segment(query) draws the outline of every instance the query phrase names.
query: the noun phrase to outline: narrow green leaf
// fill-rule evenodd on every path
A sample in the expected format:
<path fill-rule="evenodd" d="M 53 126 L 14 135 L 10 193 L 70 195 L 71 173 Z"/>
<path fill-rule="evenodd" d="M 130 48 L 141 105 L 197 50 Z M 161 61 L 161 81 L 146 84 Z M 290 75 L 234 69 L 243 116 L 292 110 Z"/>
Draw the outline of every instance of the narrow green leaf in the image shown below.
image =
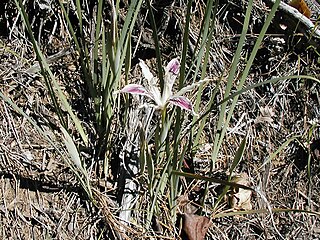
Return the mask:
<path fill-rule="evenodd" d="M 157 32 L 156 22 L 154 17 L 153 10 L 150 0 L 146 0 L 149 12 L 151 26 L 153 31 L 153 39 L 155 43 L 155 48 L 157 61 L 157 65 L 158 75 L 160 82 L 160 87 L 162 93 L 164 86 L 164 81 L 161 56 L 161 48 Z"/>
<path fill-rule="evenodd" d="M 243 156 L 246 146 L 247 134 L 242 141 L 240 145 L 238 148 L 231 166 L 229 172 L 228 181 L 231 182 L 233 172 L 240 162 Z M 221 194 L 219 195 L 217 200 L 214 205 L 213 209 L 216 210 L 218 207 L 221 201 L 223 200 L 230 188 L 230 186 L 226 186 L 223 190 Z"/>
<path fill-rule="evenodd" d="M 215 178 L 207 177 L 195 174 L 187 173 L 173 170 L 172 173 L 173 174 L 180 176 L 182 176 L 188 178 L 200 180 L 208 182 L 215 183 L 228 186 L 234 187 L 241 188 L 253 191 L 255 191 L 253 188 L 243 185 L 235 183 L 236 182 L 227 181 Z"/>
<path fill-rule="evenodd" d="M 68 113 L 73 121 L 85 145 L 89 144 L 88 143 L 88 139 L 80 121 L 73 112 L 71 107 L 66 98 L 50 69 L 50 68 L 37 43 L 34 37 L 31 26 L 24 8 L 24 6 L 21 0 L 15 0 L 16 5 L 20 10 L 22 14 L 24 22 L 26 26 L 30 36 L 32 44 L 37 56 L 41 70 L 47 85 L 51 94 L 51 98 L 55 105 L 57 109 L 58 113 L 61 112 L 61 108 L 56 99 L 56 94 L 61 103 Z M 61 124 L 65 125 L 62 115 L 60 117 Z"/>
<path fill-rule="evenodd" d="M 222 104 L 246 92 L 258 87 L 262 86 L 266 84 L 275 83 L 287 80 L 298 79 L 308 79 L 316 82 L 320 84 L 320 80 L 314 77 L 306 75 L 301 75 L 297 76 L 289 76 L 274 78 L 261 82 L 251 85 L 250 86 L 237 91 L 222 100 L 221 101 L 214 104 L 207 110 L 188 128 L 183 133 L 181 138 L 185 137 L 186 134 L 190 131 L 193 126 L 197 124 L 206 116 L 211 112 L 216 109 Z"/>
<path fill-rule="evenodd" d="M 64 127 L 61 127 L 60 129 L 63 134 L 63 140 L 65 145 L 67 149 L 71 159 L 75 165 L 79 168 L 79 170 L 83 171 L 83 169 L 79 154 L 77 148 L 74 143 L 73 139 Z"/>
<path fill-rule="evenodd" d="M 266 164 L 268 164 L 271 160 L 275 158 L 278 153 L 279 153 L 285 148 L 293 141 L 296 140 L 302 136 L 299 135 L 295 135 L 291 137 L 284 142 L 275 152 L 270 155 L 268 159 L 266 159 L 266 161 L 261 165 L 259 169 L 263 168 Z"/>
<path fill-rule="evenodd" d="M 246 135 L 241 142 L 239 147 L 238 148 L 233 161 L 229 171 L 230 172 L 229 181 L 231 178 L 231 176 L 233 172 L 240 162 L 243 156 L 244 152 L 246 148 L 247 138 L 247 133 Z"/>

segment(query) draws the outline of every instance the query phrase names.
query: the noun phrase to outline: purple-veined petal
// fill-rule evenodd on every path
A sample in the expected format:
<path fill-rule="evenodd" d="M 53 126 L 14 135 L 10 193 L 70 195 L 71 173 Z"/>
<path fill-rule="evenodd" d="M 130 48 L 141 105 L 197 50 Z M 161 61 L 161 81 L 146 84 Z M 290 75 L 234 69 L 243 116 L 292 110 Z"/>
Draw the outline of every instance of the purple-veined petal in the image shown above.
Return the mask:
<path fill-rule="evenodd" d="M 190 111 L 192 111 L 193 107 L 191 101 L 185 97 L 181 96 L 177 97 L 171 97 L 169 100 L 170 103 L 174 105 L 178 106 L 183 109 Z"/>
<path fill-rule="evenodd" d="M 150 81 L 152 80 L 153 76 L 153 75 L 149 69 L 148 67 L 143 60 L 140 59 L 139 66 L 141 67 L 142 73 L 147 80 Z"/>
<path fill-rule="evenodd" d="M 198 115 L 194 112 L 193 107 L 193 106 L 191 102 L 188 98 L 181 96 L 173 96 L 175 97 L 171 97 L 169 100 L 170 103 L 183 109 L 189 111 L 194 115 Z"/>
<path fill-rule="evenodd" d="M 149 96 L 150 98 L 150 94 L 142 85 L 136 84 L 129 84 L 127 85 L 119 91 L 117 92 L 124 93 L 128 93 L 142 95 Z"/>
<path fill-rule="evenodd" d="M 175 81 L 179 72 L 180 66 L 180 64 L 177 58 L 173 58 L 168 64 L 165 69 L 164 84 L 165 82 L 164 91 L 164 98 L 169 98 L 172 94 L 172 89 Z"/>
<path fill-rule="evenodd" d="M 169 72 L 175 74 L 173 75 L 177 75 L 179 72 L 180 67 L 180 63 L 177 58 L 175 58 L 171 60 L 166 67 L 166 72 Z"/>

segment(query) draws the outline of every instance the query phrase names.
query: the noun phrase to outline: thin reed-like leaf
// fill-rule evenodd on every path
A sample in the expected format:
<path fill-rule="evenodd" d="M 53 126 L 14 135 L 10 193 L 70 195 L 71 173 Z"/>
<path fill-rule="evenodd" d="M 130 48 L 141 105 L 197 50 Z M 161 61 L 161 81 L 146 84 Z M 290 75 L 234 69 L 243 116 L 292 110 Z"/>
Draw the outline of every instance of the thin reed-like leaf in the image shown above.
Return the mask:
<path fill-rule="evenodd" d="M 316 82 L 320 84 L 320 80 L 314 77 L 306 75 L 300 75 L 298 76 L 294 76 L 278 77 L 254 84 L 235 92 L 222 100 L 221 101 L 214 104 L 202 114 L 200 116 L 192 125 L 185 129 L 185 130 L 181 137 L 182 139 L 189 132 L 192 127 L 200 121 L 206 116 L 213 110 L 217 109 L 220 105 L 246 92 L 258 87 L 271 83 L 275 84 L 276 83 L 287 80 L 298 79 L 308 79 Z"/>
<path fill-rule="evenodd" d="M 60 120 L 62 125 L 65 125 L 65 122 L 61 112 L 62 112 L 60 105 L 57 100 L 57 98 L 60 100 L 62 105 L 66 110 L 70 116 L 74 123 L 85 145 L 89 144 L 88 143 L 88 139 L 83 127 L 80 121 L 74 113 L 63 92 L 62 91 L 53 74 L 34 37 L 31 26 L 24 8 L 24 6 L 21 0 L 15 0 L 16 5 L 20 10 L 22 14 L 23 20 L 25 24 L 32 42 L 42 73 L 50 94 L 52 100 L 56 109 Z"/>
<path fill-rule="evenodd" d="M 161 53 L 161 48 L 159 40 L 157 33 L 157 29 L 152 6 L 150 0 L 146 0 L 149 12 L 150 19 L 151 25 L 153 32 L 153 39 L 155 43 L 155 47 L 157 62 L 157 66 L 158 74 L 160 82 L 160 86 L 161 92 L 163 91 L 164 87 L 164 78 L 162 66 Z"/>
<path fill-rule="evenodd" d="M 64 127 L 61 127 L 61 130 L 63 134 L 63 137 L 64 143 L 66 146 L 72 161 L 77 166 L 79 170 L 83 171 L 83 169 L 79 154 L 77 149 L 70 135 Z"/>
<path fill-rule="evenodd" d="M 208 177 L 200 175 L 183 172 L 173 170 L 172 173 L 173 174 L 184 177 L 194 179 L 200 180 L 213 183 L 219 184 L 232 187 L 242 188 L 248 190 L 255 191 L 253 188 L 240 184 L 235 183 L 235 182 L 218 179 L 216 178 Z"/>
<path fill-rule="evenodd" d="M 224 94 L 225 98 L 229 95 L 234 83 L 234 79 L 236 79 L 236 73 L 240 59 L 242 49 L 244 45 L 249 24 L 250 17 L 252 12 L 253 0 L 249 0 L 248 5 L 246 11 L 244 22 L 237 49 L 233 58 L 232 65 L 228 76 L 226 89 Z M 221 104 L 221 109 L 219 113 L 219 117 L 217 127 L 217 132 L 215 135 L 212 154 L 211 159 L 212 160 L 210 169 L 213 170 L 215 162 L 219 152 L 221 143 L 224 136 L 222 133 L 223 133 L 223 127 L 226 131 L 227 127 L 227 123 L 225 121 L 226 110 L 227 106 L 227 102 L 225 102 Z"/>
<path fill-rule="evenodd" d="M 246 148 L 247 136 L 247 134 L 241 142 L 240 145 L 237 150 L 235 155 L 231 167 L 230 165 L 228 180 L 230 182 L 232 178 L 233 173 L 235 169 L 239 164 L 242 158 Z M 216 209 L 220 203 L 224 198 L 230 188 L 230 186 L 226 186 L 223 190 L 221 194 L 219 195 L 217 200 L 214 205 L 213 209 Z"/>
<path fill-rule="evenodd" d="M 72 165 L 66 156 L 66 152 L 62 151 L 60 147 L 53 141 L 45 131 L 43 131 L 36 121 L 27 114 L 10 99 L 1 92 L 0 93 L 0 98 L 2 99 L 9 105 L 19 114 L 25 118 L 38 132 L 42 138 L 46 140 L 62 158 L 67 165 L 72 169 L 74 174 L 76 175 L 80 182 L 83 188 L 86 192 L 88 196 L 88 197 L 92 199 L 92 194 L 90 188 L 89 182 L 88 181 L 89 177 L 86 177 L 86 180 L 83 180 L 83 174 L 82 176 L 78 173 L 77 169 L 75 169 L 73 163 Z"/>
<path fill-rule="evenodd" d="M 262 28 L 256 41 L 253 49 L 250 55 L 249 59 L 243 72 L 242 72 L 240 80 L 238 85 L 237 88 L 238 91 L 242 89 L 246 80 L 254 60 L 257 53 L 261 45 L 262 41 L 269 26 L 277 10 L 281 0 L 277 0 L 271 10 Z M 236 106 L 238 100 L 238 96 L 236 96 L 233 100 L 229 110 L 228 113 L 226 121 L 224 123 L 224 128 L 222 128 L 221 136 L 217 145 L 217 148 L 220 148 L 222 141 L 227 130 L 227 126 L 229 125 L 230 120 L 233 115 L 233 112 Z"/>
<path fill-rule="evenodd" d="M 300 135 L 296 135 L 294 136 L 293 136 L 288 139 L 273 153 L 268 157 L 260 167 L 259 169 L 263 168 L 263 167 L 275 158 L 277 154 L 278 154 L 291 143 L 291 142 L 296 140 L 301 137 Z"/>

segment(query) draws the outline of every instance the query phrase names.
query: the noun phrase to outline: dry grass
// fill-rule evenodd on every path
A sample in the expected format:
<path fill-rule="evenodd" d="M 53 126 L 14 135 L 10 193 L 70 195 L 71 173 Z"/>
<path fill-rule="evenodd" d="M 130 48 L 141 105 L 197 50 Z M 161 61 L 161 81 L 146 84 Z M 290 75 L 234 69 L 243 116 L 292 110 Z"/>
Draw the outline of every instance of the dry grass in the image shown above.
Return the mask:
<path fill-rule="evenodd" d="M 299 79 L 284 81 L 276 84 L 263 86 L 246 92 L 240 98 L 223 146 L 215 166 L 215 173 L 208 172 L 217 112 L 213 111 L 203 134 L 202 146 L 194 159 L 195 173 L 224 178 L 243 136 L 248 132 L 248 144 L 243 160 L 237 169 L 237 173 L 247 172 L 252 186 L 259 187 L 269 202 L 264 201 L 257 195 L 252 196 L 253 209 L 265 209 L 269 203 L 273 208 L 292 208 L 320 212 L 320 170 L 320 130 L 320 85 L 309 80 Z M 117 219 L 118 207 L 116 201 L 117 193 L 116 173 L 106 181 L 101 180 L 100 172 L 95 170 L 96 165 L 92 164 L 92 176 L 93 188 L 99 203 L 95 206 L 87 199 L 77 179 L 51 145 L 41 137 L 25 118 L 16 113 L 9 105 L 0 101 L 0 223 L 0 239 L 78 239 L 119 238 L 122 229 Z M 7 25 L 6 31 L 0 32 L 0 90 L 9 97 L 41 126 L 54 140 L 59 148 L 63 148 L 61 141 L 53 133 L 60 127 L 39 72 L 30 69 L 36 64 L 32 49 L 19 18 L 17 23 L 5 17 L 14 15 L 16 11 L 11 3 L 6 3 L 6 8 L 0 16 L 1 26 Z M 320 239 L 320 225 L 319 216 L 303 213 L 274 213 L 272 219 L 270 213 L 244 215 L 233 217 L 215 218 L 215 214 L 230 209 L 226 204 L 221 205 L 218 212 L 212 212 L 212 206 L 219 192 L 219 186 L 210 186 L 203 211 L 213 222 L 206 239 L 281 239 L 278 232 L 287 239 Z M 310 49 L 296 49 L 286 41 L 282 40 L 284 36 L 270 29 L 247 81 L 247 86 L 276 76 L 305 75 L 320 77 L 319 57 Z M 238 37 L 240 18 L 235 21 L 237 15 L 231 16 L 231 10 L 242 13 L 244 8 L 235 1 L 234 5 L 221 4 L 220 20 L 217 25 L 208 76 L 214 78 L 228 71 Z M 90 122 L 90 116 L 83 116 L 85 99 L 79 99 L 83 94 L 83 84 L 77 66 L 77 54 L 73 53 L 57 59 L 51 65 L 73 106 L 77 109 L 79 117 L 85 122 L 87 129 L 91 129 L 94 123 Z M 43 50 L 48 56 L 68 48 L 67 33 L 58 17 L 60 13 L 56 12 L 47 21 L 39 35 Z M 255 22 L 251 26 L 251 30 L 239 69 L 245 66 L 247 55 L 252 48 L 251 40 L 255 39 L 259 27 L 264 19 L 265 6 L 256 0 L 254 11 Z M 194 203 L 199 203 L 204 184 L 199 181 L 184 181 L 181 195 L 187 194 Z M 127 235 L 139 239 L 150 237 L 139 225 L 140 212 L 136 211 L 134 215 L 135 221 Z M 166 221 L 169 217 L 169 210 L 163 195 L 162 215 L 158 217 L 163 232 L 178 231 L 167 227 Z M 261 168 L 266 159 L 280 147 L 286 140 L 295 135 L 300 136 L 277 155 L 272 161 Z M 143 184 L 137 203 L 138 209 L 145 209 L 145 203 L 149 200 Z M 191 27 L 193 34 L 198 34 L 199 21 L 203 17 L 200 11 L 194 17 Z M 203 91 L 203 105 L 208 101 L 216 82 Z M 30 15 L 35 20 L 34 24 L 39 23 L 44 19 L 42 15 L 34 15 L 34 9 L 30 8 Z M 179 41 L 169 46 L 177 46 L 166 53 L 169 60 L 180 45 Z M 61 29 L 51 35 L 54 22 L 58 22 Z M 308 176 L 308 151 L 311 155 L 310 176 Z M 140 54 L 146 57 L 145 45 L 141 44 Z M 225 84 L 221 84 L 221 94 L 217 96 L 217 101 L 221 100 Z M 183 17 L 179 11 L 174 17 L 176 20 Z M 119 138 L 116 148 L 121 148 L 123 144 Z M 202 10 L 202 2 L 197 2 L 198 10 Z M 133 82 L 137 77 L 137 71 L 133 71 Z M 221 21 L 228 11 L 226 21 Z M 47 37 L 52 37 L 52 41 L 46 41 Z M 139 183 L 144 184 L 142 176 Z M 91 151 L 84 151 L 90 156 Z M 149 57 L 154 61 L 152 53 Z"/>

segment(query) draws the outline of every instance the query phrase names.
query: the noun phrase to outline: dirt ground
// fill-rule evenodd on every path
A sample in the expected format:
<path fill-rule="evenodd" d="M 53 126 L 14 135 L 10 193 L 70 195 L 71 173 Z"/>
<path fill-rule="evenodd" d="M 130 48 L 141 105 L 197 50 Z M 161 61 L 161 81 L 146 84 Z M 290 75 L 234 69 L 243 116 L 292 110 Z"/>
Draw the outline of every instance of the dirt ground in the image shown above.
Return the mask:
<path fill-rule="evenodd" d="M 252 208 L 298 209 L 320 213 L 320 83 L 302 78 L 260 86 L 241 95 L 213 174 L 208 171 L 212 148 L 212 133 L 215 129 L 218 109 L 209 115 L 210 120 L 203 133 L 204 147 L 198 151 L 194 160 L 195 173 L 213 177 L 226 178 L 227 171 L 243 136 L 248 132 L 248 143 L 243 160 L 237 169 L 237 173 L 247 173 L 250 184 L 265 193 L 266 201 L 256 194 L 252 196 Z M 76 177 L 54 147 L 42 137 L 31 123 L 2 98 L 0 107 L 0 239 L 116 239 L 118 206 L 117 199 L 117 182 L 113 177 L 107 184 L 99 180 L 99 175 L 92 178 L 101 200 L 100 208 L 92 204 L 85 195 Z M 9 98 L 40 126 L 55 142 L 59 149 L 63 149 L 64 145 L 56 134 L 58 119 L 39 71 L 33 49 L 13 1 L 3 1 L 0 13 L 0 92 Z M 206 239 L 280 239 L 282 235 L 287 239 L 320 239 L 320 224 L 319 215 L 294 211 L 276 213 L 259 213 L 219 218 L 212 217 Z M 246 86 L 278 76 L 307 75 L 320 79 L 320 54 L 300 39 L 279 30 L 275 21 L 268 31 L 246 82 Z M 246 4 L 246 1 L 220 1 L 219 9 L 208 77 L 215 78 L 228 72 L 240 33 Z M 51 56 L 70 47 L 69 35 L 64 31 L 56 1 L 26 1 L 27 10 L 42 49 L 46 56 Z M 82 115 L 83 100 L 78 98 L 83 94 L 82 76 L 76 66 L 77 56 L 73 53 L 67 53 L 51 62 L 51 67 L 81 120 L 90 121 L 89 116 Z M 172 2 L 173 13 L 167 20 L 159 9 L 166 9 L 167 1 L 162 2 L 163 6 L 157 1 L 159 19 L 164 21 L 161 31 L 164 58 L 168 60 L 179 55 L 181 48 L 182 29 L 175 31 L 176 24 L 182 22 L 185 4 L 177 1 Z M 263 23 L 267 9 L 263 1 L 255 0 L 253 15 L 239 70 L 243 68 Z M 138 58 L 144 59 L 148 64 L 155 61 L 155 51 L 149 36 L 151 30 L 147 26 L 140 42 L 133 40 L 133 45 L 138 49 L 132 61 L 132 81 L 141 76 L 136 73 Z M 198 36 L 199 22 L 203 16 L 204 4 L 201 0 L 194 3 L 194 16 L 190 28 L 193 35 Z M 205 212 L 210 214 L 210 209 L 217 196 L 218 186 L 213 185 L 207 195 Z M 203 103 L 208 102 L 215 86 L 214 82 L 203 91 Z M 276 152 L 287 140 L 289 144 L 279 152 L 274 159 L 261 167 L 271 154 Z M 133 239 L 147 239 L 137 228 L 128 235 Z M 221 212 L 231 210 L 225 203 L 221 208 Z M 126 11 L 126 1 L 122 1 L 123 15 Z M 202 189 L 204 182 L 193 183 Z M 50 10 L 41 7 L 49 2 Z M 133 34 L 135 38 L 140 29 L 136 29 Z M 218 94 L 217 101 L 224 96 Z M 87 122 L 89 130 L 92 123 Z M 140 18 L 144 17 L 143 9 Z M 312 21 L 317 21 L 313 15 Z"/>

